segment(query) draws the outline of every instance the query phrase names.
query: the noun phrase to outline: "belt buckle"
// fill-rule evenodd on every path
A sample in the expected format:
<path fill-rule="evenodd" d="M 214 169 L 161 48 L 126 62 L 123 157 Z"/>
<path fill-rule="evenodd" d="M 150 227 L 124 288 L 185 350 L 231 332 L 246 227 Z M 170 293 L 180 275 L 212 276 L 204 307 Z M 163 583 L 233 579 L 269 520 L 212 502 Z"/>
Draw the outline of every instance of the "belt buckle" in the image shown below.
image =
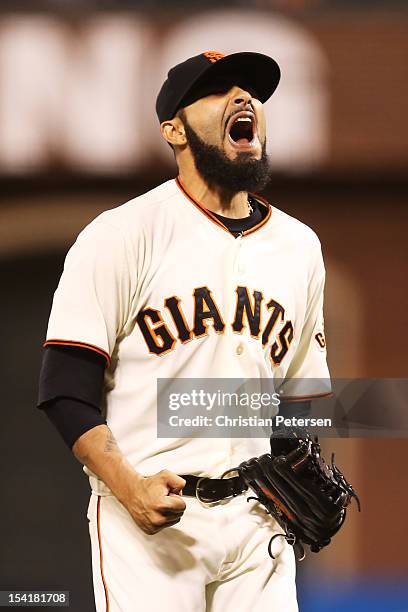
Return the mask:
<path fill-rule="evenodd" d="M 196 498 L 200 503 L 203 507 L 205 507 L 209 508 L 214 506 L 218 504 L 221 500 L 212 501 L 208 502 L 201 499 L 200 494 L 200 490 L 199 488 L 202 481 L 206 480 L 210 480 L 210 478 L 208 477 L 202 477 L 197 481 L 196 490 Z"/>

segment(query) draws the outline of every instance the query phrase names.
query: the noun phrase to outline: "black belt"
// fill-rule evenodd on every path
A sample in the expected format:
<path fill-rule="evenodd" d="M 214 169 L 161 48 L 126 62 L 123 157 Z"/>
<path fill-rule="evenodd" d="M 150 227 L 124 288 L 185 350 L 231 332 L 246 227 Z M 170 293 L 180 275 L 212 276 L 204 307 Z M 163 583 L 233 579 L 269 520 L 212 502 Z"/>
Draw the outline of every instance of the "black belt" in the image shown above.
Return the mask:
<path fill-rule="evenodd" d="M 238 496 L 248 488 L 241 477 L 236 477 L 221 479 L 202 477 L 191 475 L 180 475 L 187 482 L 182 491 L 184 495 L 196 497 L 200 501 L 204 503 L 209 503 L 219 501 L 228 498 Z"/>

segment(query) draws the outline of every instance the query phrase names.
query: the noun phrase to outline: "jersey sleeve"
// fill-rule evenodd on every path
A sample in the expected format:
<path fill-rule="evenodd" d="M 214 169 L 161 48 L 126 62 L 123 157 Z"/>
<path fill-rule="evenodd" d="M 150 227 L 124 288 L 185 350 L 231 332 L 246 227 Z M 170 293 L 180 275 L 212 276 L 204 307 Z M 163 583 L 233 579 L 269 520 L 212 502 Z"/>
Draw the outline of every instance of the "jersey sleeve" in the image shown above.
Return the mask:
<path fill-rule="evenodd" d="M 108 363 L 117 339 L 128 317 L 132 290 L 131 272 L 128 259 L 128 251 L 125 238 L 120 229 L 102 222 L 94 221 L 81 232 L 76 241 L 67 254 L 63 272 L 55 292 L 44 346 L 55 345 L 77 346 L 91 349 L 104 356 Z"/>
<path fill-rule="evenodd" d="M 325 277 L 325 270 L 321 248 L 318 242 L 308 285 L 307 305 L 299 342 L 285 375 L 285 379 L 281 386 L 281 397 L 286 401 L 301 401 L 331 395 L 331 388 L 330 375 L 327 363 L 327 353 L 324 329 L 324 317 L 323 312 Z"/>

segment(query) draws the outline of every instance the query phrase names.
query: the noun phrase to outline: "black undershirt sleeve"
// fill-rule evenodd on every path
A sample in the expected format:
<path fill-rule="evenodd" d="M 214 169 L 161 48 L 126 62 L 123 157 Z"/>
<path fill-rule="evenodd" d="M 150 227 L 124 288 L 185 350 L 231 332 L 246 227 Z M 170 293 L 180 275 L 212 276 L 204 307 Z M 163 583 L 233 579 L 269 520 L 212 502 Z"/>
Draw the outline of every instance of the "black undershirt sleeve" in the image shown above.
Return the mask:
<path fill-rule="evenodd" d="M 81 435 L 93 427 L 106 423 L 101 413 L 100 407 L 101 403 L 106 362 L 102 356 L 91 350 L 84 348 L 54 345 L 47 347 L 44 352 L 39 384 L 39 395 L 37 407 L 43 410 L 59 432 L 66 443 L 70 448 Z"/>
<path fill-rule="evenodd" d="M 291 417 L 302 418 L 309 417 L 311 410 L 311 403 L 310 399 L 305 401 L 293 402 L 286 402 L 282 401 L 279 407 L 279 415 L 285 418 L 293 418 Z"/>
<path fill-rule="evenodd" d="M 304 401 L 294 402 L 290 402 L 280 401 L 278 413 L 273 419 L 272 432 L 277 433 L 284 430 L 290 429 L 292 427 L 276 421 L 277 416 L 283 417 L 285 419 L 291 419 L 294 417 L 297 419 L 310 417 L 311 407 L 311 400 L 306 400 Z"/>
<path fill-rule="evenodd" d="M 60 345 L 49 345 L 44 351 L 39 383 L 39 394 L 37 406 L 41 408 L 49 402 L 60 397 L 70 397 L 91 404 L 99 409 L 101 403 L 106 359 L 91 349 Z"/>
<path fill-rule="evenodd" d="M 67 445 L 71 449 L 80 436 L 96 426 L 106 424 L 105 418 L 103 418 L 99 409 L 75 399 L 67 398 L 59 398 L 43 407 L 44 412 L 57 430 Z"/>

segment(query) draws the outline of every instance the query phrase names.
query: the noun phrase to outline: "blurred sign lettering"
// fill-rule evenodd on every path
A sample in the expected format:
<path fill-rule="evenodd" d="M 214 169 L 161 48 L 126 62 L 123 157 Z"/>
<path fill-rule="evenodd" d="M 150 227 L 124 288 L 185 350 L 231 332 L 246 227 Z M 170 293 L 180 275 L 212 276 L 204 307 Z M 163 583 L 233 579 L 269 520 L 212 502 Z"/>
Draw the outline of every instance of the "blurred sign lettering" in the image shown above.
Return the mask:
<path fill-rule="evenodd" d="M 243 49 L 242 42 L 251 31 L 251 44 L 243 47 L 275 56 L 282 67 L 284 76 L 277 96 L 265 108 L 269 125 L 268 148 L 275 168 L 285 171 L 307 170 L 320 164 L 326 155 L 328 137 L 324 61 L 312 38 L 304 30 L 283 18 L 229 11 L 196 15 L 169 29 L 158 45 L 154 24 L 132 14 L 99 13 L 85 17 L 80 21 L 71 21 L 48 15 L 3 17 L 0 22 L 0 173 L 22 173 L 47 171 L 54 168 L 79 172 L 114 173 L 133 171 L 155 159 L 170 160 L 171 152 L 163 145 L 154 108 L 156 94 L 169 68 L 176 63 L 209 47 L 229 53 Z"/>

